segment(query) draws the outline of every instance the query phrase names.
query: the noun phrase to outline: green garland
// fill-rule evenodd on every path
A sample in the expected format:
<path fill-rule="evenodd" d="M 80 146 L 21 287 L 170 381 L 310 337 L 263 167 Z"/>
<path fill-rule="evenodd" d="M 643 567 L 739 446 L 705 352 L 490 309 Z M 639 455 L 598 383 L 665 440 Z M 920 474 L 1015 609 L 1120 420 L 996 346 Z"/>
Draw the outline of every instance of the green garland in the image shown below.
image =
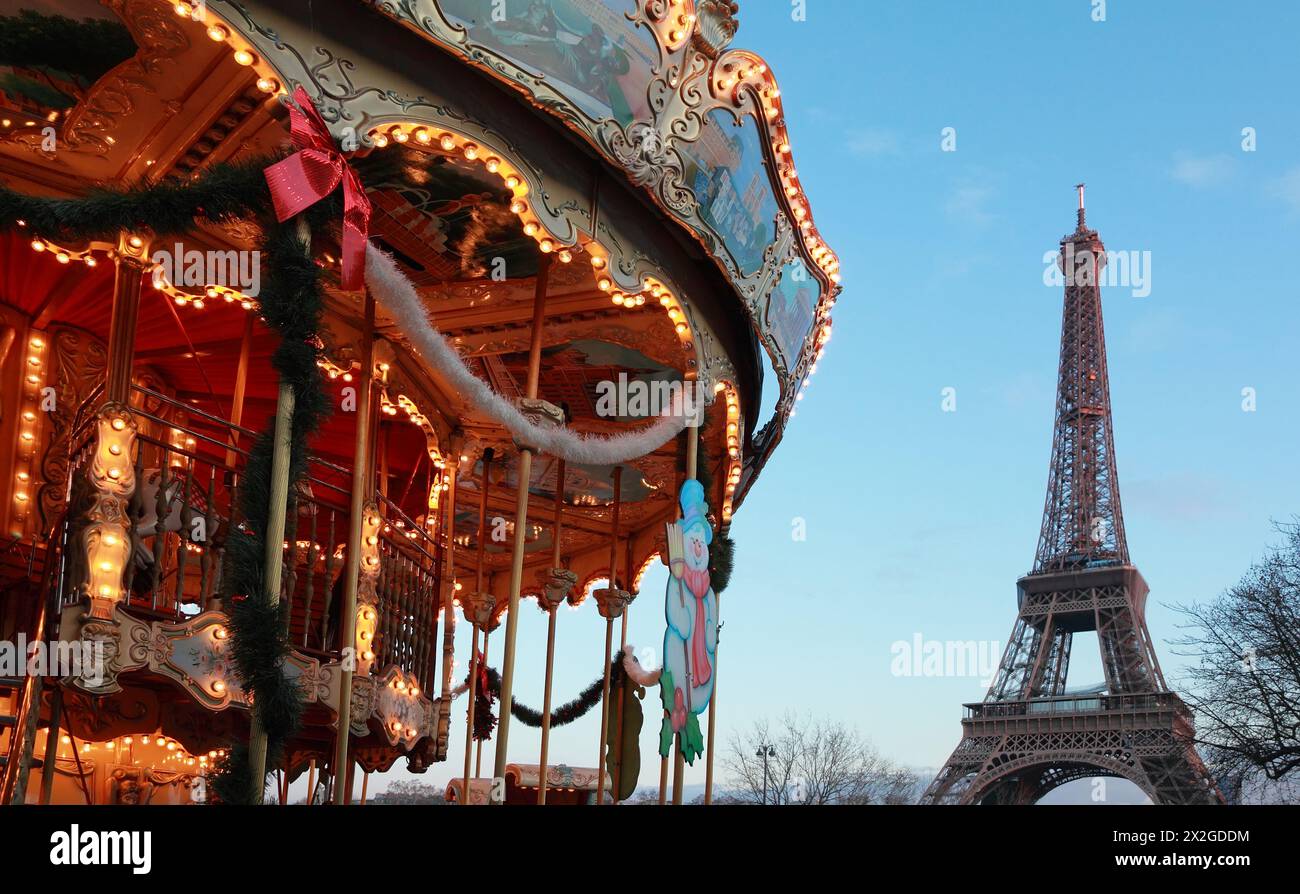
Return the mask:
<path fill-rule="evenodd" d="M 329 410 L 318 365 L 317 337 L 325 300 L 309 245 L 299 240 L 289 227 L 268 216 L 269 193 L 262 171 L 274 158 L 214 166 L 196 179 L 116 190 L 96 189 L 76 199 L 55 199 L 27 196 L 0 186 L 0 230 L 11 230 L 23 220 L 31 234 L 60 241 L 115 240 L 120 232 L 150 232 L 159 236 L 185 233 L 200 219 L 221 223 L 257 218 L 265 233 L 262 250 L 267 267 L 259 300 L 263 317 L 282 339 L 271 361 L 283 381 L 291 383 L 296 397 L 291 429 L 290 482 L 296 482 L 307 470 L 306 440 L 317 430 Z M 259 436 L 246 465 L 241 496 L 242 530 L 232 532 L 227 547 L 227 569 L 221 593 L 230 617 L 230 652 L 242 688 L 254 698 L 254 710 L 268 738 L 267 766 L 276 766 L 282 759 L 284 742 L 296 731 L 302 714 L 301 691 L 282 672 L 290 651 L 286 622 L 287 603 L 273 604 L 262 583 L 265 575 L 265 537 L 270 503 L 272 436 L 270 429 Z M 263 781 L 251 779 L 247 745 L 235 746 L 212 780 L 217 799 L 225 803 L 260 803 Z M 316 230 L 338 216 L 338 194 L 308 210 L 307 220 Z"/>
<path fill-rule="evenodd" d="M 79 21 L 60 15 L 44 14 L 31 9 L 21 9 L 15 16 L 0 16 L 0 65 L 64 72 L 77 76 L 86 84 L 94 83 L 107 71 L 136 55 L 137 47 L 126 26 L 118 20 L 101 20 L 88 18 Z"/>
<path fill-rule="evenodd" d="M 604 675 L 597 678 L 574 699 L 551 711 L 551 729 L 569 724 L 581 718 L 600 703 L 603 691 Z M 511 715 L 525 725 L 534 728 L 542 727 L 543 713 L 512 698 Z M 610 691 L 615 693 L 622 682 L 625 672 L 621 661 L 616 658 L 610 663 Z M 489 690 L 494 698 L 500 698 L 501 681 L 499 673 L 489 666 L 486 670 Z M 478 711 L 476 707 L 476 727 L 478 724 Z M 464 685 L 469 686 L 468 675 Z"/>
<path fill-rule="evenodd" d="M 716 595 L 727 589 L 734 567 L 734 541 L 729 535 L 718 530 L 715 535 L 709 549 L 709 567 L 710 583 Z M 713 481 L 710 462 L 706 451 L 702 462 L 697 463 L 697 478 L 707 496 L 712 494 Z M 708 428 L 700 433 L 701 441 L 707 443 Z"/>

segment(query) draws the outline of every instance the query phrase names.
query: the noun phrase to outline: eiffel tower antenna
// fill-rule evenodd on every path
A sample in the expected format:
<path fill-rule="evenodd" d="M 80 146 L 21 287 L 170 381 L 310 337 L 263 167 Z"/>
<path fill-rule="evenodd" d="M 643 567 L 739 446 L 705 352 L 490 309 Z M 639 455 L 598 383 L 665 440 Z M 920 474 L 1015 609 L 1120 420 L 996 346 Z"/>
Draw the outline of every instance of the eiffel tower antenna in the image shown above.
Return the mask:
<path fill-rule="evenodd" d="M 1130 560 L 1124 530 L 1115 457 L 1099 278 L 1106 252 L 1098 234 L 1085 226 L 1084 185 L 1078 183 L 1078 229 L 1061 240 L 1059 261 L 1065 280 L 1060 357 L 1051 460 L 1042 526 L 1032 571 L 1017 582 L 1018 615 L 1002 660 L 983 703 L 966 704 L 961 743 L 922 797 L 925 803 L 1033 803 L 1055 787 L 1076 779 L 1100 776 L 1124 777 L 1139 786 L 1155 803 L 1219 803 L 1223 800 L 1192 745 L 1192 715 L 1163 678 L 1144 617 L 1148 585 Z M 1065 688 L 1074 633 L 1096 631 L 1106 683 L 1080 691 Z"/>

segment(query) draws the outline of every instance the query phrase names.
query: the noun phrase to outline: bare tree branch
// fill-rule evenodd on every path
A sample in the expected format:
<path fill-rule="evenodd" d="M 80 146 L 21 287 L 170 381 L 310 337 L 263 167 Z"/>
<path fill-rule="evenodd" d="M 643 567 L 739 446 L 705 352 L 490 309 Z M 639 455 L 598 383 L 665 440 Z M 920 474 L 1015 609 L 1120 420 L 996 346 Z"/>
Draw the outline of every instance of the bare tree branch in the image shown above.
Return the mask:
<path fill-rule="evenodd" d="M 763 718 L 742 734 L 733 734 L 722 766 L 730 777 L 730 800 L 754 804 L 858 804 L 909 803 L 915 800 L 921 781 L 913 774 L 889 761 L 854 729 L 831 719 L 810 720 L 788 712 L 776 727 Z"/>
<path fill-rule="evenodd" d="M 1207 747 L 1218 776 L 1225 780 L 1253 778 L 1261 774 L 1269 780 L 1280 780 L 1300 768 L 1300 523 L 1277 525 L 1285 541 L 1248 570 L 1241 580 L 1208 604 L 1177 607 L 1187 621 L 1182 625 L 1187 634 L 1175 643 L 1198 661 L 1189 668 L 1184 688 L 1197 717 L 1198 741 Z"/>

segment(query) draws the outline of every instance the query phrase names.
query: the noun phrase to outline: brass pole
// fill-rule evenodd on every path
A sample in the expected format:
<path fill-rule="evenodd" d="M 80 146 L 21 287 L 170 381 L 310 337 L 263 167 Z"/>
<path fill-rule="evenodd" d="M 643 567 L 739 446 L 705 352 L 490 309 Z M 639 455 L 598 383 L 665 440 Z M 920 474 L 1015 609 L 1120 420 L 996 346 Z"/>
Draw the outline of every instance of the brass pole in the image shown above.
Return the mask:
<path fill-rule="evenodd" d="M 539 767 L 538 805 L 545 805 L 546 799 L 548 758 L 555 638 L 558 604 L 552 604 L 548 603 L 548 620 L 547 651 L 544 690 L 544 700 Z M 557 480 L 554 506 L 552 568 L 560 568 L 561 559 L 562 512 L 566 480 L 566 461 L 559 458 L 556 475 Z"/>
<path fill-rule="evenodd" d="M 292 438 L 291 425 L 295 402 L 295 395 L 291 383 L 282 381 L 279 386 L 274 431 L 269 503 L 265 540 L 265 571 L 263 583 L 267 599 L 273 607 L 279 603 L 284 559 L 284 535 L 289 484 L 289 456 Z M 267 737 L 255 708 L 252 716 L 249 748 L 250 778 L 254 789 L 250 794 L 252 803 L 261 804 L 264 792 L 267 749 Z"/>
<path fill-rule="evenodd" d="M 388 497 L 390 480 L 389 461 L 389 437 L 385 428 L 380 424 L 375 431 L 376 449 L 379 460 L 378 492 L 386 498 Z"/>
<path fill-rule="evenodd" d="M 51 705 L 50 718 L 43 761 L 39 804 L 46 805 L 50 803 L 57 764 L 57 755 L 59 747 L 59 729 L 61 721 L 63 688 L 59 686 L 54 688 Z"/>
<path fill-rule="evenodd" d="M 336 775 L 350 765 L 348 747 L 351 710 L 351 692 L 355 666 L 357 598 L 365 507 L 372 486 L 373 471 L 370 467 L 370 436 L 375 316 L 376 308 L 373 293 L 366 289 L 362 337 L 361 368 L 357 382 L 356 421 L 354 443 L 354 463 L 351 486 L 343 604 L 340 609 L 342 631 L 340 645 L 346 655 L 352 649 L 353 663 L 344 662 L 340 676 L 340 689 L 334 763 Z M 334 786 L 333 804 L 342 806 L 351 788 L 343 771 L 342 782 Z"/>
<path fill-rule="evenodd" d="M 677 733 L 673 781 L 673 804 L 678 805 L 682 804 L 685 767 L 684 758 L 681 747 L 681 734 Z M 688 425 L 684 432 L 687 442 L 687 479 L 695 479 L 697 475 L 698 453 L 698 440 L 697 433 L 694 427 Z M 691 685 L 689 679 L 686 685 Z"/>
<path fill-rule="evenodd" d="M 500 699 L 501 707 L 495 758 L 494 779 L 504 780 L 507 763 L 508 734 L 513 693 L 513 683 L 519 602 L 521 593 L 532 455 L 531 448 L 523 447 L 520 451 L 516 513 L 513 544 L 509 602 L 506 628 Z M 536 399 L 538 391 L 545 306 L 551 258 L 550 253 L 543 253 L 540 259 L 536 282 L 526 395 L 530 399 Z"/>
<path fill-rule="evenodd" d="M 706 775 L 704 799 L 704 805 L 712 805 L 714 757 L 714 748 L 716 728 L 717 681 L 718 665 L 717 653 L 719 645 L 715 640 L 715 648 L 712 672 L 713 684 L 708 710 L 708 737 L 706 747 Z M 715 610 L 720 619 L 720 594 L 715 592 Z"/>
<path fill-rule="evenodd" d="M 265 535 L 265 568 L 263 584 L 270 604 L 274 606 L 279 604 L 283 565 L 284 542 L 290 471 L 289 464 L 292 436 L 292 420 L 295 404 L 295 394 L 291 384 L 282 380 L 279 385 L 273 437 L 267 524 Z M 250 777 L 255 790 L 250 793 L 252 803 L 261 805 L 264 791 L 267 749 L 267 737 L 255 708 L 252 712 L 249 751 Z M 305 217 L 299 216 L 296 222 L 296 235 L 299 240 L 310 247 L 310 231 Z"/>
<path fill-rule="evenodd" d="M 109 336 L 107 347 L 107 375 L 105 394 L 105 401 L 129 404 L 136 332 L 144 272 L 149 266 L 147 255 L 148 247 L 141 238 L 120 233 L 114 257 L 114 284 Z"/>
<path fill-rule="evenodd" d="M 445 463 L 448 480 L 445 532 L 446 546 L 446 588 L 442 612 L 444 625 L 442 681 L 442 698 L 449 711 L 451 699 L 454 648 L 455 620 L 454 608 L 456 575 L 455 570 L 455 543 L 457 480 L 459 453 L 454 450 Z"/>
<path fill-rule="evenodd" d="M 461 804 L 470 805 L 469 791 L 470 787 L 471 759 L 476 708 L 476 690 L 478 674 L 478 624 L 471 623 L 471 664 L 469 681 L 466 736 L 465 740 L 463 782 Z M 482 593 L 487 525 L 487 510 L 492 448 L 488 448 L 484 453 L 482 460 L 483 469 L 480 487 L 480 498 L 477 543 L 475 606 L 477 610 L 478 593 Z"/>
<path fill-rule="evenodd" d="M 620 686 L 617 696 L 617 710 L 615 718 L 616 729 L 615 740 L 615 753 L 618 758 L 619 762 L 613 775 L 613 789 L 612 800 L 616 805 L 619 799 L 617 794 L 621 789 L 621 781 L 623 769 L 623 744 L 625 696 L 626 686 Z M 628 624 L 628 616 L 630 612 L 630 601 L 623 609 L 619 651 L 617 653 L 617 660 L 621 663 L 627 642 Z M 625 573 L 629 582 L 629 594 L 632 582 L 630 563 Z"/>
<path fill-rule="evenodd" d="M 488 626 L 483 628 L 482 651 L 482 656 L 481 660 L 484 665 L 488 667 L 489 648 L 491 628 L 491 621 L 489 618 Z M 475 778 L 481 777 L 482 771 L 482 762 L 483 740 L 478 740 L 475 745 L 476 752 L 475 761 Z"/>
<path fill-rule="evenodd" d="M 611 681 L 610 666 L 610 653 L 612 645 L 613 617 L 607 615 L 603 667 L 603 679 L 601 709 L 601 722 L 599 742 L 596 805 L 600 807 L 603 803 L 609 716 L 608 706 Z M 621 484 L 622 466 L 616 466 L 613 470 L 613 496 L 612 529 L 608 582 L 611 599 L 617 589 L 619 519 L 621 499 Z M 616 605 L 616 601 L 611 601 L 610 606 Z"/>
<path fill-rule="evenodd" d="M 248 377 L 251 360 L 251 347 L 255 314 L 248 310 L 245 317 L 232 400 L 232 405 L 230 421 L 233 429 L 237 429 L 241 425 L 246 395 Z M 233 469 L 236 464 L 236 448 L 239 442 L 239 433 L 232 430 L 226 454 L 226 467 Z"/>
<path fill-rule="evenodd" d="M 307 805 L 310 806 L 314 804 L 315 788 L 316 760 L 313 758 L 309 761 Z"/>

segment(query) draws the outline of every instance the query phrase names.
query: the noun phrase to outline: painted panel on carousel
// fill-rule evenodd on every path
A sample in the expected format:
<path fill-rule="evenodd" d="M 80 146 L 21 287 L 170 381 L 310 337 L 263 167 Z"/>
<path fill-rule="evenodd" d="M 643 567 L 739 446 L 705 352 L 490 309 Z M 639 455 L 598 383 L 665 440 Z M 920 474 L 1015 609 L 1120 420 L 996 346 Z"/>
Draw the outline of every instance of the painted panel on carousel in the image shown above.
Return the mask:
<path fill-rule="evenodd" d="M 730 112 L 718 108 L 710 113 L 696 142 L 678 144 L 685 164 L 684 181 L 693 191 L 699 204 L 699 217 L 720 236 L 743 274 L 751 274 L 763 267 L 765 251 L 776 235 L 775 223 L 778 207 L 771 183 L 757 126 L 751 117 L 743 117 L 738 123 Z"/>
<path fill-rule="evenodd" d="M 637 32 L 626 16 L 636 13 L 635 0 L 513 0 L 508 4 L 493 0 L 440 0 L 439 6 L 452 22 L 467 28 L 470 40 L 548 79 L 556 89 L 594 119 L 612 118 L 625 126 L 636 120 L 651 119 L 646 89 L 657 61 L 657 49 L 648 35 Z"/>
<path fill-rule="evenodd" d="M 819 284 L 801 259 L 795 258 L 784 266 L 779 281 L 768 297 L 763 324 L 772 338 L 788 370 L 796 368 L 801 350 L 814 326 L 820 288 Z"/>
<path fill-rule="evenodd" d="M 703 739 L 697 716 L 706 710 L 713 691 L 717 638 L 717 600 L 709 579 L 709 548 L 713 535 L 702 485 L 693 478 L 683 484 L 679 500 L 684 515 L 679 522 L 667 525 L 667 544 L 670 574 L 666 588 L 665 614 L 667 623 L 663 648 L 663 671 L 660 679 L 662 704 L 666 712 L 660 732 L 660 755 L 668 757 L 675 735 L 686 762 L 691 764 L 703 751 Z"/>

